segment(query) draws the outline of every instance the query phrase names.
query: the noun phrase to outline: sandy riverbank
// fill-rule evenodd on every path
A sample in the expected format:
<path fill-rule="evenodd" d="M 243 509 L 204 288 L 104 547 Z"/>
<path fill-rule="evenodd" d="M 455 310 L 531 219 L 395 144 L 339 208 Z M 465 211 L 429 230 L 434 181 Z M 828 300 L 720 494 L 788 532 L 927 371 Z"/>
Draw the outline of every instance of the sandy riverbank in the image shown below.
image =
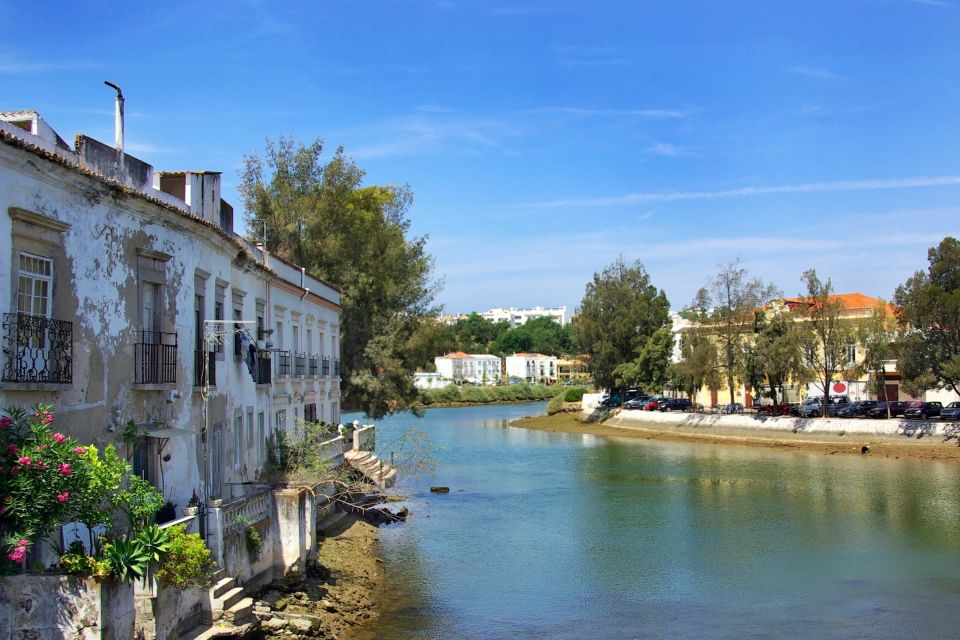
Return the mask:
<path fill-rule="evenodd" d="M 941 442 L 939 437 L 916 439 L 893 435 L 859 434 L 844 435 L 782 431 L 766 431 L 728 427 L 694 427 L 672 424 L 638 423 L 613 417 L 602 424 L 586 423 L 581 413 L 562 413 L 551 416 L 526 418 L 511 422 L 513 426 L 538 430 L 568 433 L 582 433 L 605 436 L 729 445 L 761 447 L 772 449 L 806 451 L 825 454 L 848 454 L 861 456 L 893 458 L 913 458 L 956 462 L 960 462 L 960 448 L 955 441 Z M 868 454 L 861 453 L 864 446 L 869 448 Z"/>
<path fill-rule="evenodd" d="M 318 549 L 319 573 L 314 572 L 305 581 L 287 589 L 267 589 L 258 605 L 268 607 L 272 611 L 261 624 L 262 638 L 325 638 L 350 639 L 363 626 L 377 618 L 377 600 L 384 581 L 385 573 L 377 552 L 378 528 L 353 516 L 347 516 L 337 528 L 322 540 Z"/>

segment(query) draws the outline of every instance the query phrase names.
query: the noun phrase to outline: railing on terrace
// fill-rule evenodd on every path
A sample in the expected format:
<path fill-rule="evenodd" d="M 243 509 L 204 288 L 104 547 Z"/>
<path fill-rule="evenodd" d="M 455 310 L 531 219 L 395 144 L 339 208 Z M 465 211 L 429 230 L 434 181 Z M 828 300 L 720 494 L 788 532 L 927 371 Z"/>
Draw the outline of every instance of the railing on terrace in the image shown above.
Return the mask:
<path fill-rule="evenodd" d="M 21 313 L 5 313 L 3 322 L 2 349 L 5 357 L 2 376 L 2 380 L 10 382 L 61 383 L 72 383 L 72 322 Z"/>
<path fill-rule="evenodd" d="M 151 331 L 140 331 L 140 342 L 135 343 L 135 384 L 163 384 L 176 382 L 177 356 L 177 334 Z"/>
<path fill-rule="evenodd" d="M 207 385 L 212 386 L 216 386 L 216 353 L 204 351 L 194 351 L 194 386 L 202 387 Z"/>
<path fill-rule="evenodd" d="M 312 378 L 318 377 L 319 367 L 319 357 L 315 354 L 310 354 L 308 357 L 308 376 Z"/>
<path fill-rule="evenodd" d="M 307 358 L 305 353 L 296 353 L 293 355 L 294 365 L 294 375 L 302 377 L 306 375 L 306 366 Z"/>
<path fill-rule="evenodd" d="M 275 364 L 275 377 L 278 378 L 289 377 L 291 374 L 291 356 L 289 351 L 278 351 L 273 354 L 273 360 Z"/>
<path fill-rule="evenodd" d="M 343 454 L 353 448 L 353 438 L 337 437 L 318 444 L 318 457 L 321 462 L 333 465 L 343 464 Z"/>
<path fill-rule="evenodd" d="M 323 356 L 322 361 L 322 377 L 329 377 L 331 372 L 331 364 L 329 356 Z"/>
<path fill-rule="evenodd" d="M 267 487 L 246 496 L 224 503 L 221 508 L 221 512 L 223 520 L 224 534 L 238 533 L 251 523 L 259 522 L 269 517 L 270 509 L 271 489 Z"/>

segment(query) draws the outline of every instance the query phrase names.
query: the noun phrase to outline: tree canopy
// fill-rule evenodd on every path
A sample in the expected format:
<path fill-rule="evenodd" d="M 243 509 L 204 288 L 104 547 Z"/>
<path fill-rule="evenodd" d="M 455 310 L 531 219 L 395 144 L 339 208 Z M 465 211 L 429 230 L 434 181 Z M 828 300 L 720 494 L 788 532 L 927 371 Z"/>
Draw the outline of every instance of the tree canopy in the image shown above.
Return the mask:
<path fill-rule="evenodd" d="M 658 380 L 644 378 L 651 372 L 658 370 L 657 377 L 665 377 L 671 350 L 664 345 L 672 341 L 672 336 L 665 336 L 661 330 L 670 330 L 669 304 L 665 293 L 652 285 L 649 275 L 640 261 L 628 264 L 620 257 L 595 275 L 587 285 L 585 294 L 576 315 L 576 324 L 580 350 L 590 356 L 590 369 L 595 383 L 600 387 L 611 388 L 630 380 L 643 385 L 656 385 Z M 659 360 L 664 352 L 668 355 L 666 361 Z M 617 368 L 632 362 L 629 368 Z"/>
<path fill-rule="evenodd" d="M 945 237 L 937 247 L 929 248 L 927 272 L 919 271 L 897 288 L 895 296 L 902 335 L 899 345 L 899 365 L 905 386 L 914 393 L 931 388 L 948 388 L 960 394 L 960 242 L 952 237 Z"/>
<path fill-rule="evenodd" d="M 423 363 L 425 348 L 410 348 L 424 342 L 419 333 L 426 319 L 437 314 L 433 302 L 441 284 L 431 281 L 433 263 L 425 248 L 426 237 L 410 237 L 407 213 L 413 201 L 408 186 L 363 186 L 364 173 L 339 147 L 328 161 L 322 161 L 322 141 L 303 146 L 283 137 L 278 142 L 267 141 L 265 156 L 246 155 L 239 189 L 245 205 L 247 226 L 252 240 L 265 231 L 266 249 L 331 283 L 341 291 L 342 321 L 341 360 L 345 404 L 355 406 L 375 418 L 409 407 L 417 396 L 410 373 Z"/>
<path fill-rule="evenodd" d="M 835 374 L 846 371 L 855 365 L 848 356 L 848 347 L 854 343 L 855 335 L 855 326 L 845 319 L 843 306 L 833 293 L 831 280 L 821 281 L 815 269 L 804 271 L 803 278 L 807 288 L 806 295 L 801 298 L 807 307 L 802 313 L 804 320 L 801 324 L 801 342 L 803 346 L 805 359 L 812 370 L 812 377 L 823 390 L 825 408 L 829 398 L 831 385 Z M 824 417 L 829 417 L 825 410 Z"/>

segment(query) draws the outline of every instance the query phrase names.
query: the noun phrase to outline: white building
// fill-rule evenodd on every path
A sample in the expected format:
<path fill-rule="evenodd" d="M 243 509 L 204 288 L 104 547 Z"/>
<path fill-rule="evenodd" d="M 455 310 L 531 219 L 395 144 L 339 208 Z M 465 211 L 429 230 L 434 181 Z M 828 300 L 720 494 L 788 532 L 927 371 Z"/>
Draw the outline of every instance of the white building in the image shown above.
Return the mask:
<path fill-rule="evenodd" d="M 442 356 L 435 357 L 435 363 L 438 373 L 457 384 L 468 383 L 488 385 L 498 384 L 501 376 L 501 361 L 499 357 L 488 354 L 469 354 L 462 352 L 455 352 Z"/>
<path fill-rule="evenodd" d="M 455 382 L 451 379 L 438 372 L 422 372 L 418 371 L 413 374 L 414 382 L 414 386 L 419 389 L 436 389 L 445 387 Z"/>
<path fill-rule="evenodd" d="M 506 357 L 506 372 L 509 379 L 519 378 L 526 382 L 535 383 L 555 383 L 558 379 L 557 357 L 536 353 L 519 353 Z"/>
<path fill-rule="evenodd" d="M 544 317 L 550 317 L 563 327 L 567 322 L 566 307 L 546 308 L 540 306 L 531 308 L 493 308 L 480 314 L 484 318 L 495 323 L 502 321 L 508 321 L 510 328 L 515 328 L 523 324 L 532 319 Z"/>

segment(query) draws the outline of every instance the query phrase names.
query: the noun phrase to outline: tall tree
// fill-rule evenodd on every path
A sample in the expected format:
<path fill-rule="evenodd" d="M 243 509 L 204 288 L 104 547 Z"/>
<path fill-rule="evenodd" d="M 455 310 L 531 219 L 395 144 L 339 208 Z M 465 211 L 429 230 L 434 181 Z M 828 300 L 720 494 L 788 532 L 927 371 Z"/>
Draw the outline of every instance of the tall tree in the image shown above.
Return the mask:
<path fill-rule="evenodd" d="M 874 391 L 878 397 L 886 401 L 890 400 L 886 393 L 886 380 L 885 363 L 895 357 L 895 343 L 897 336 L 896 318 L 891 311 L 887 302 L 881 300 L 871 313 L 870 317 L 861 322 L 856 330 L 856 338 L 862 350 L 863 357 L 857 368 L 858 373 L 871 375 L 873 379 Z M 890 408 L 888 402 L 887 407 L 888 419 L 890 416 Z"/>
<path fill-rule="evenodd" d="M 595 384 L 604 388 L 612 388 L 619 383 L 616 368 L 640 357 L 650 340 L 658 330 L 670 327 L 669 306 L 665 293 L 652 285 L 648 274 L 640 261 L 628 265 L 620 256 L 613 263 L 594 275 L 592 282 L 587 284 L 585 293 L 577 314 L 577 331 L 581 350 L 590 356 L 590 368 Z M 648 348 L 656 351 L 656 341 Z"/>
<path fill-rule="evenodd" d="M 680 341 L 680 359 L 672 368 L 671 376 L 674 386 L 683 391 L 690 400 L 692 404 L 696 404 L 696 396 L 703 387 L 718 389 L 721 384 L 719 372 L 717 365 L 717 353 L 716 344 L 709 335 L 705 334 L 699 326 L 695 325 L 681 332 Z"/>
<path fill-rule="evenodd" d="M 836 374 L 847 370 L 854 364 L 849 361 L 848 350 L 855 340 L 855 328 L 845 316 L 843 304 L 833 293 L 831 280 L 821 281 L 814 269 L 804 271 L 802 280 L 806 283 L 806 295 L 801 297 L 804 307 L 800 312 L 801 318 L 802 343 L 808 363 L 813 371 L 813 377 L 823 391 L 823 412 L 825 418 L 829 417 L 828 408 L 830 395 L 831 383 Z"/>
<path fill-rule="evenodd" d="M 952 237 L 945 237 L 937 247 L 928 250 L 928 271 L 918 271 L 896 290 L 895 301 L 899 309 L 899 322 L 903 334 L 899 344 L 899 365 L 905 386 L 914 394 L 933 388 L 948 388 L 960 394 L 960 242 Z"/>
<path fill-rule="evenodd" d="M 745 372 L 746 347 L 753 334 L 756 311 L 779 295 L 779 291 L 772 285 L 750 277 L 747 269 L 743 267 L 738 260 L 719 265 L 719 270 L 707 287 L 699 290 L 691 307 L 698 315 L 697 321 L 713 335 L 718 343 L 719 364 L 730 393 L 730 405 L 735 403 L 735 380 L 744 378 Z"/>
<path fill-rule="evenodd" d="M 753 344 L 748 347 L 747 366 L 747 378 L 752 387 L 758 390 L 769 386 L 769 394 L 775 405 L 786 402 L 786 386 L 788 382 L 799 383 L 809 380 L 810 371 L 804 360 L 802 344 L 802 334 L 799 330 L 793 314 L 785 311 L 758 312 Z"/>
<path fill-rule="evenodd" d="M 410 222 L 406 216 L 413 199 L 408 187 L 362 185 L 364 172 L 338 148 L 328 162 L 321 161 L 322 142 L 300 145 L 288 139 L 267 143 L 265 157 L 245 156 L 240 188 L 251 238 L 257 240 L 264 231 L 267 250 L 302 266 L 341 290 L 342 320 L 341 360 L 345 402 L 377 417 L 409 407 L 417 396 L 410 373 L 423 363 L 423 351 L 408 348 L 426 319 L 437 314 L 432 302 L 441 284 L 431 282 L 432 260 L 425 250 L 426 237 L 409 237 Z"/>

